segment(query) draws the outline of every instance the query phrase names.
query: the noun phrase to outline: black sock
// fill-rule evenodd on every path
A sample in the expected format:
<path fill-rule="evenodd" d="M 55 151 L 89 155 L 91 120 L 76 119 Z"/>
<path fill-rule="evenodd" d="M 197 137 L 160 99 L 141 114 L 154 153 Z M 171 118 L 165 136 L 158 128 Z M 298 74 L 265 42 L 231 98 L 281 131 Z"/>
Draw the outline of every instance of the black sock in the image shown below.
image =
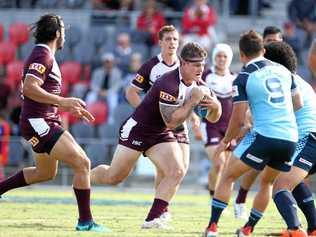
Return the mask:
<path fill-rule="evenodd" d="M 299 207 L 302 211 L 303 212 L 305 217 L 308 224 L 308 231 L 312 231 L 316 229 L 316 212 L 315 205 L 312 193 L 308 187 L 304 182 L 302 182 L 296 186 L 292 192 L 293 196 L 295 199 Z"/>
<path fill-rule="evenodd" d="M 298 218 L 297 211 L 297 207 L 296 209 L 297 204 L 294 198 L 291 193 L 287 190 L 282 190 L 278 191 L 274 196 L 274 198 L 273 198 L 279 212 L 285 221 L 288 227 L 288 229 L 292 229 L 293 230 L 298 229 L 301 224 Z"/>

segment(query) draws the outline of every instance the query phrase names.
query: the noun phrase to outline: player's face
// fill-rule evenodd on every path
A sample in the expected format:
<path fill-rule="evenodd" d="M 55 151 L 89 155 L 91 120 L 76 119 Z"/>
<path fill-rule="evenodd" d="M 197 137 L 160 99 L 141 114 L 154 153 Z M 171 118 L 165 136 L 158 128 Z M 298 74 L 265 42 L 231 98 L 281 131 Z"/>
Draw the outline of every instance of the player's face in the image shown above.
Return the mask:
<path fill-rule="evenodd" d="M 204 70 L 205 63 L 204 59 L 203 61 L 197 62 L 192 62 L 184 61 L 182 65 L 184 70 L 183 70 L 185 74 L 185 77 L 190 79 L 192 81 L 198 81 L 202 79 L 202 75 Z"/>
<path fill-rule="evenodd" d="M 170 31 L 172 32 L 168 32 L 164 33 L 163 37 L 160 41 L 159 39 L 159 46 L 160 44 L 162 54 L 176 54 L 179 44 L 179 35 L 177 31 Z"/>
<path fill-rule="evenodd" d="M 57 40 L 57 49 L 62 49 L 64 45 L 65 41 L 65 29 L 64 24 L 65 23 L 61 22 L 61 26 L 60 35 Z"/>
<path fill-rule="evenodd" d="M 228 59 L 227 55 L 223 52 L 219 52 L 219 54 L 218 52 L 215 58 L 215 61 L 216 67 L 220 69 L 221 70 L 226 70 L 226 69 L 228 66 Z"/>
<path fill-rule="evenodd" d="M 264 44 L 267 44 L 271 42 L 279 42 L 283 41 L 282 37 L 280 33 L 275 33 L 277 34 L 270 34 L 266 35 L 264 39 L 263 38 Z"/>

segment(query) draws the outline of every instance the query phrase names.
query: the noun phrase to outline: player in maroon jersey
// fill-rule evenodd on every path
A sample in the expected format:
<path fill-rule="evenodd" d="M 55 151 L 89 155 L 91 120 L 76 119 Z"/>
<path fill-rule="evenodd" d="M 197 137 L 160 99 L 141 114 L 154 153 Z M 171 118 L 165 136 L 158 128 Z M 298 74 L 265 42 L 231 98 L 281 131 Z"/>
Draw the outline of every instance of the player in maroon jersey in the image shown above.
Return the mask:
<path fill-rule="evenodd" d="M 172 130 L 179 126 L 189 117 L 192 112 L 194 107 L 200 103 L 208 108 L 209 112 L 207 118 L 213 122 L 217 121 L 221 114 L 221 107 L 219 101 L 207 91 L 203 90 L 199 85 L 204 67 L 205 63 L 206 53 L 198 44 L 192 43 L 188 43 L 183 48 L 181 52 L 181 60 L 180 67 L 170 72 L 165 74 L 155 82 L 142 101 L 131 116 L 122 124 L 120 131 L 120 139 L 110 166 L 105 165 L 101 165 L 95 168 L 91 172 L 91 182 L 102 184 L 117 184 L 124 180 L 129 174 L 135 165 L 140 155 L 144 153 L 164 175 L 156 189 L 154 202 L 142 228 L 164 228 L 165 224 L 160 217 L 168 206 L 184 176 L 185 170 L 182 151 Z"/>
<path fill-rule="evenodd" d="M 68 111 L 77 117 L 87 120 L 89 122 L 94 120 L 93 116 L 84 108 L 85 104 L 81 99 L 70 97 L 60 97 L 62 77 L 59 68 L 54 56 L 55 52 L 63 47 L 65 40 L 65 29 L 63 21 L 60 16 L 52 14 L 47 14 L 40 17 L 33 27 L 35 40 L 36 45 L 25 63 L 23 75 L 23 84 L 22 88 L 23 100 L 20 120 L 21 134 L 32 146 L 34 152 L 35 166 L 22 169 L 21 171 L 5 180 L 0 183 L 0 195 L 12 189 L 21 187 L 53 179 L 57 174 L 58 161 L 62 161 L 69 165 L 73 170 L 74 174 L 73 181 L 73 186 L 77 201 L 79 213 L 79 219 L 75 230 L 82 231 L 89 231 L 104 232 L 109 230 L 95 223 L 90 210 L 90 161 L 83 150 L 76 142 L 69 132 L 64 130 L 61 126 L 61 121 L 58 112 L 59 108 L 63 110 Z"/>

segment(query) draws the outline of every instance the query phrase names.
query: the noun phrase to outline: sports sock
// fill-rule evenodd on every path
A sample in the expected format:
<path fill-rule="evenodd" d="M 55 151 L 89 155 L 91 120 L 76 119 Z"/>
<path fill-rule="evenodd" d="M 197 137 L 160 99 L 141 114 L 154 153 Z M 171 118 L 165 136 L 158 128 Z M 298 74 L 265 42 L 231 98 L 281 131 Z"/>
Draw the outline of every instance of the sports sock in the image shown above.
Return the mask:
<path fill-rule="evenodd" d="M 262 217 L 263 215 L 263 213 L 259 211 L 254 208 L 252 208 L 250 214 L 249 218 L 247 222 L 244 227 L 249 226 L 251 226 L 253 231 L 255 226 Z"/>
<path fill-rule="evenodd" d="M 79 222 L 87 222 L 93 220 L 90 208 L 90 189 L 79 189 L 73 188 L 77 201 L 78 208 L 79 214 Z"/>
<path fill-rule="evenodd" d="M 223 211 L 227 206 L 227 203 L 221 201 L 217 199 L 213 198 L 213 200 L 211 202 L 211 206 L 212 208 L 211 213 L 211 217 L 209 222 L 209 226 L 207 227 L 210 227 L 212 223 L 216 223 L 217 224 L 221 215 Z"/>
<path fill-rule="evenodd" d="M 294 230 L 299 228 L 300 224 L 297 213 L 297 204 L 294 198 L 291 193 L 287 190 L 282 189 L 284 190 L 279 190 L 274 196 L 273 198 L 279 212 L 285 221 L 288 227 L 288 229 Z"/>
<path fill-rule="evenodd" d="M 296 186 L 292 192 L 293 196 L 295 199 L 299 207 L 302 211 L 303 212 L 305 217 L 308 224 L 308 231 L 312 231 L 316 229 L 316 212 L 315 205 L 312 193 L 308 187 L 304 182 L 302 182 Z"/>
<path fill-rule="evenodd" d="M 1 195 L 6 192 L 12 189 L 13 189 L 26 186 L 28 185 L 25 180 L 23 172 L 23 170 L 20 171 L 14 175 L 6 179 L 1 182 L 0 183 L 0 195 Z"/>
<path fill-rule="evenodd" d="M 246 202 L 247 194 L 248 194 L 248 190 L 245 189 L 240 186 L 238 194 L 235 201 L 237 204 L 244 203 Z"/>
<path fill-rule="evenodd" d="M 159 199 L 155 198 L 151 208 L 146 219 L 146 221 L 151 221 L 155 219 L 155 218 L 159 218 L 166 208 L 168 207 L 169 203 L 161 199 Z"/>

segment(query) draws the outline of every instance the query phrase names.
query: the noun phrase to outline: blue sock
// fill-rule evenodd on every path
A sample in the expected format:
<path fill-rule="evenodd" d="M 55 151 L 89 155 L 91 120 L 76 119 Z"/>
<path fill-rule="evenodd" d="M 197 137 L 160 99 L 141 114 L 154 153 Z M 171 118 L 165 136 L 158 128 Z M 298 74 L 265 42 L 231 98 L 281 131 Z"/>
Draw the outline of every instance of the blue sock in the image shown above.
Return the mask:
<path fill-rule="evenodd" d="M 209 225 L 210 227 L 211 223 L 215 223 L 217 224 L 223 210 L 227 207 L 227 203 L 221 201 L 214 198 L 213 199 L 211 203 L 212 208 L 210 222 L 209 220 Z"/>
<path fill-rule="evenodd" d="M 298 229 L 301 224 L 298 218 L 297 211 L 297 204 L 294 198 L 291 193 L 287 190 L 281 189 L 283 190 L 280 190 L 275 194 L 273 198 L 279 212 L 285 221 L 288 227 L 288 229 L 292 229 L 293 230 Z"/>
<path fill-rule="evenodd" d="M 252 208 L 250 214 L 249 218 L 246 224 L 244 225 L 247 226 L 251 226 L 253 230 L 258 221 L 262 218 L 263 214 L 263 213 L 259 211 L 254 208 Z"/>
<path fill-rule="evenodd" d="M 303 212 L 305 217 L 308 224 L 308 231 L 312 231 L 316 229 L 316 211 L 313 197 L 312 193 L 308 187 L 304 182 L 302 182 L 296 186 L 292 192 L 293 195 L 299 207 L 302 211 Z"/>

